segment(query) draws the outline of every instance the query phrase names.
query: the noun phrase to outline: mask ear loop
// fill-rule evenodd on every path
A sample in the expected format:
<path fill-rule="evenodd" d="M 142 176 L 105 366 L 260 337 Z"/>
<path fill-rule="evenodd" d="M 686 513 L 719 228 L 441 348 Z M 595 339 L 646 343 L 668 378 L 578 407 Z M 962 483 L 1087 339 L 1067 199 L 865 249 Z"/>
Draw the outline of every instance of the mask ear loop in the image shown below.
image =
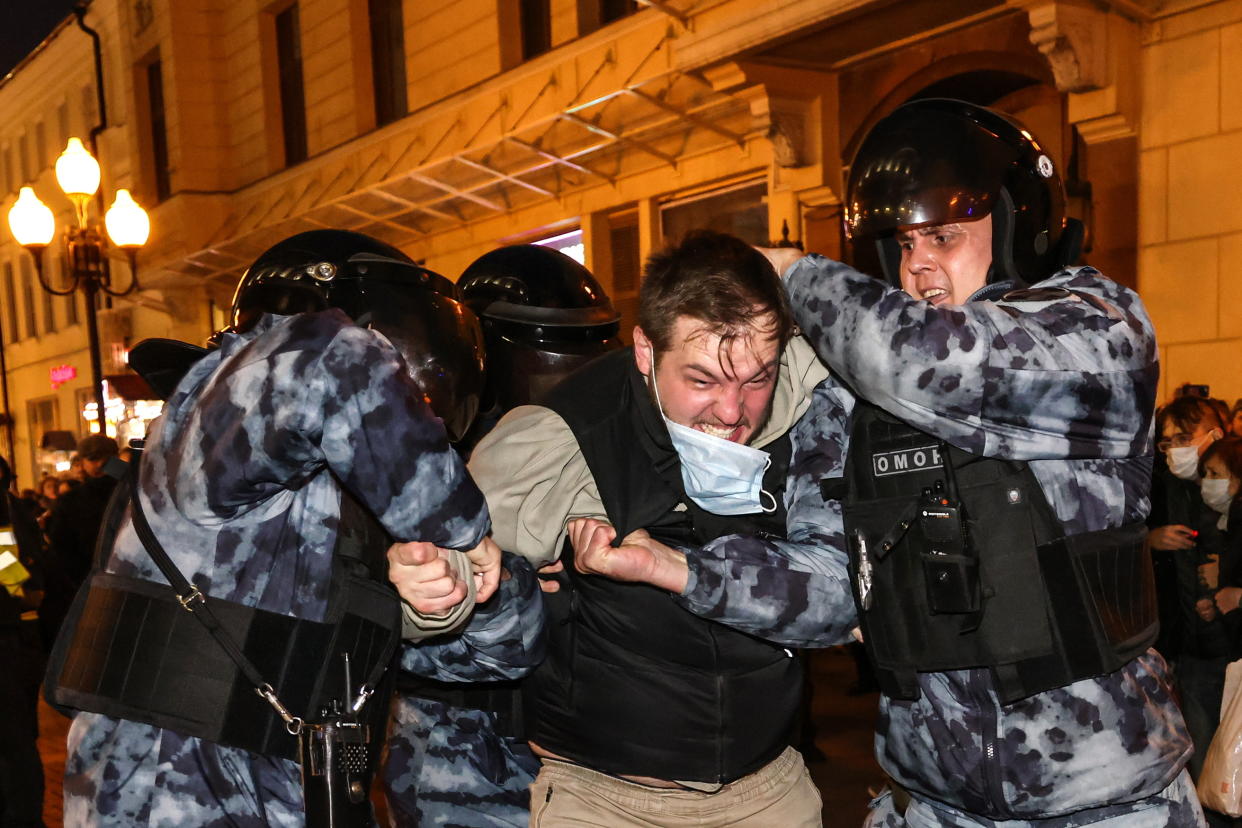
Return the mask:
<path fill-rule="evenodd" d="M 662 418 L 668 419 L 663 409 L 659 394 L 656 376 L 657 369 L 653 346 L 648 345 L 648 349 L 651 367 L 648 379 L 656 401 L 658 411 Z"/>
<path fill-rule="evenodd" d="M 774 495 L 761 487 L 759 495 L 760 503 L 760 507 L 763 512 L 769 514 L 775 512 L 778 504 Z M 764 470 L 765 474 L 771 465 L 771 456 L 766 459 Z M 764 495 L 771 503 L 771 507 L 767 506 L 764 502 Z"/>

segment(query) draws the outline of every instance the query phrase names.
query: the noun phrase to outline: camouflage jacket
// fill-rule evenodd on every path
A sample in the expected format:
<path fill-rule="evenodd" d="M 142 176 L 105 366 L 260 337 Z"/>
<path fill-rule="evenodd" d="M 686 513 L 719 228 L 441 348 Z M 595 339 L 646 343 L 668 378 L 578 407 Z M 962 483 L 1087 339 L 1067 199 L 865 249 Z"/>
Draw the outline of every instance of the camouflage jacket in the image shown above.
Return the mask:
<path fill-rule="evenodd" d="M 1152 325 L 1137 294 L 1088 268 L 1066 269 L 1024 292 L 940 309 L 833 261 L 814 255 L 802 259 L 787 273 L 787 287 L 797 320 L 821 357 L 854 392 L 914 426 L 974 454 L 1027 461 L 1068 535 L 1141 521 L 1149 507 L 1153 405 L 1159 369 Z M 1171 694 L 1167 666 L 1151 649 L 1117 671 L 1001 706 L 986 669 L 920 674 L 921 696 L 916 702 L 882 699 L 876 741 L 877 758 L 888 773 L 906 788 L 969 812 L 998 819 L 1048 816 L 1151 796 L 1168 786 L 1188 759 L 1191 745 Z"/>
<path fill-rule="evenodd" d="M 507 573 L 492 598 L 476 607 L 466 627 L 460 633 L 438 636 L 433 643 L 404 643 L 399 652 L 399 664 L 401 669 L 414 675 L 446 682 L 473 682 L 521 678 L 543 660 L 544 650 L 542 593 L 533 567 L 524 558 L 504 552 L 503 564 Z"/>
<path fill-rule="evenodd" d="M 473 547 L 490 528 L 485 504 L 394 348 L 382 335 L 353 325 L 339 310 L 288 317 L 266 316 L 247 334 L 227 336 L 221 347 L 192 367 L 151 429 L 143 462 L 141 497 L 150 523 L 176 565 L 209 596 L 309 619 L 324 617 L 343 486 L 368 507 L 395 539 L 429 541 L 455 550 Z M 76 824 L 160 824 L 158 814 L 177 813 L 183 824 L 301 824 L 301 793 L 296 763 L 258 756 L 134 722 L 81 713 L 72 726 L 66 774 L 66 817 Z M 530 643 L 505 613 L 481 613 L 473 647 L 491 651 L 497 664 L 524 661 Z M 105 568 L 128 576 L 164 581 L 126 519 Z M 451 674 L 466 655 L 462 637 L 420 645 L 417 657 L 406 655 L 411 668 Z"/>

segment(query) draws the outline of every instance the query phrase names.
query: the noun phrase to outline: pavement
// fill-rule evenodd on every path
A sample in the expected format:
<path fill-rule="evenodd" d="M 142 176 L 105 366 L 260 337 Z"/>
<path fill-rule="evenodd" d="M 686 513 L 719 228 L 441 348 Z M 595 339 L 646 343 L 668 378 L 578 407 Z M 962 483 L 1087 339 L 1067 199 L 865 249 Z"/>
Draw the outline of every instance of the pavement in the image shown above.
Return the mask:
<path fill-rule="evenodd" d="M 872 756 L 873 733 L 878 703 L 877 693 L 850 695 L 847 690 L 856 680 L 854 662 L 845 647 L 810 652 L 808 663 L 811 686 L 811 719 L 814 729 L 814 744 L 824 758 L 807 757 L 807 765 L 824 799 L 823 823 L 826 828 L 861 826 L 869 799 L 868 790 L 881 786 L 883 776 Z M 69 721 L 41 701 L 39 712 L 40 735 L 39 746 L 45 773 L 44 821 L 49 828 L 63 825 L 62 784 Z"/>
<path fill-rule="evenodd" d="M 46 827 L 63 826 L 63 807 L 62 784 L 66 752 L 66 739 L 70 721 L 45 703 L 40 694 L 38 715 L 39 719 L 39 734 L 38 746 L 43 765 L 45 781 L 43 819 Z"/>

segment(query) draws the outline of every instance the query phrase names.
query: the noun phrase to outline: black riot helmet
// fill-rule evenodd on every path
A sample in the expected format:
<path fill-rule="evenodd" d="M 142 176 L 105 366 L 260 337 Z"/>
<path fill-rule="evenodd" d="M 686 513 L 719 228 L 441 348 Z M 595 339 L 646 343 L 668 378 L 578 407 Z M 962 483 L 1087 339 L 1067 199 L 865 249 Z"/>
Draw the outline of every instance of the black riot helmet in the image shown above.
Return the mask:
<path fill-rule="evenodd" d="M 502 247 L 481 256 L 465 270 L 458 282 L 467 303 L 482 320 L 488 352 L 489 402 L 492 411 L 498 414 L 532 401 L 578 367 L 609 350 L 622 347 L 617 337 L 620 317 L 599 283 L 585 267 L 566 255 L 551 248 L 529 244 Z"/>
<path fill-rule="evenodd" d="M 988 282 L 1034 283 L 1075 261 L 1081 249 L 1082 224 L 1066 217 L 1064 187 L 1056 165 L 1036 138 L 1020 124 L 990 109 L 953 99 L 925 99 L 908 102 L 877 123 L 864 139 L 851 166 L 847 190 L 846 229 L 853 241 L 876 239 L 887 278 L 899 285 L 900 251 L 894 236 L 898 228 L 914 228 L 975 220 L 991 214 L 993 221 L 993 260 Z"/>
<path fill-rule="evenodd" d="M 398 249 L 363 234 L 336 230 L 314 230 L 287 238 L 261 254 L 243 275 L 233 299 L 232 329 L 245 332 L 264 313 L 288 315 L 337 307 L 359 324 L 383 333 L 401 353 L 431 408 L 443 421 L 452 441 L 464 436 L 479 409 L 484 383 L 484 345 L 478 320 L 462 300 L 461 292 L 450 280 L 418 265 Z"/>

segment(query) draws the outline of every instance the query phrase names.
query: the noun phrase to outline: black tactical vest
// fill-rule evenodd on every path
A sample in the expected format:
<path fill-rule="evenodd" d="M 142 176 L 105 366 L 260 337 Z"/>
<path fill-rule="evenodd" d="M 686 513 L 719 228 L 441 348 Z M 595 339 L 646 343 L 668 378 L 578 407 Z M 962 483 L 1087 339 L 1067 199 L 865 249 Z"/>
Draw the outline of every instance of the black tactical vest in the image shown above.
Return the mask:
<path fill-rule="evenodd" d="M 65 712 L 80 710 L 141 722 L 256 753 L 296 760 L 298 741 L 200 621 L 184 609 L 170 585 L 106 572 L 103 567 L 130 503 L 131 479 L 124 479 L 113 492 L 97 544 L 93 571 L 78 593 L 49 658 L 45 689 L 47 701 Z M 393 657 L 401 632 L 400 600 L 387 578 L 386 550 L 392 541 L 372 514 L 343 490 L 340 521 L 324 620 L 312 621 L 206 596 L 222 626 L 292 714 L 310 722 L 321 719 L 321 709 L 344 698 L 344 653 L 349 655 L 354 688 Z M 382 746 L 394 671 L 390 668 L 359 716 L 370 728 L 373 749 Z"/>
<path fill-rule="evenodd" d="M 843 508 L 852 582 L 866 645 L 884 693 L 895 698 L 918 698 L 916 673 L 990 667 L 1001 698 L 1006 703 L 1081 679 L 1114 671 L 1148 648 L 1157 633 L 1154 585 L 1141 524 L 1066 537 L 1027 463 L 972 456 L 906 424 L 860 400 L 854 412 L 846 471 L 847 493 Z"/>
<path fill-rule="evenodd" d="M 798 707 L 801 688 L 801 664 L 788 650 L 694 615 L 677 605 L 667 592 L 648 586 L 575 573 L 569 543 L 564 554 L 571 587 L 550 596 L 549 653 L 525 688 L 529 738 L 546 750 L 608 773 L 710 783 L 729 782 L 763 767 L 785 749 Z M 695 547 L 728 534 L 785 534 L 782 497 L 791 445 L 786 437 L 769 446 L 773 458 L 763 483 L 779 504 L 776 513 L 725 517 L 704 512 L 685 495 L 677 456 L 641 375 L 635 370 L 631 348 L 605 355 L 561 384 L 543 403 L 562 417 L 574 433 L 619 539 L 638 527 L 671 546 Z"/>

